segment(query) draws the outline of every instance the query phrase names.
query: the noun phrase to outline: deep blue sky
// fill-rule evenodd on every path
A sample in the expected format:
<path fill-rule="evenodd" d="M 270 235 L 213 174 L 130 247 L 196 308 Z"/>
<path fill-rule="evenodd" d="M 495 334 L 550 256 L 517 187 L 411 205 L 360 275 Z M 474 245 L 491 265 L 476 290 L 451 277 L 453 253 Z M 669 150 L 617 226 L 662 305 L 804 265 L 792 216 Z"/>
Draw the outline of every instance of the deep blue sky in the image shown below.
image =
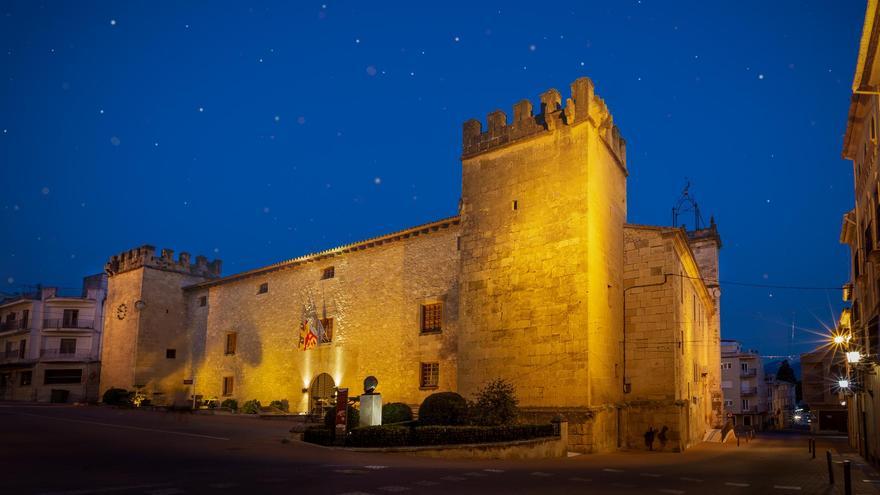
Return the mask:
<path fill-rule="evenodd" d="M 722 281 L 837 287 L 848 279 L 848 251 L 837 243 L 841 216 L 852 205 L 852 171 L 840 152 L 864 7 L 863 1 L 668 2 L 659 0 L 512 4 L 399 2 L 266 2 L 253 7 L 212 2 L 12 2 L 0 1 L 0 185 L 0 217 L 4 233 L 0 247 L 0 290 L 10 293 L 39 282 L 75 288 L 83 275 L 100 271 L 107 256 L 144 243 L 223 258 L 227 274 L 455 214 L 460 193 L 461 122 L 518 102 L 555 86 L 568 96 L 568 84 L 581 75 L 591 76 L 628 142 L 629 222 L 669 225 L 671 208 L 688 177 L 706 218 L 715 215 L 723 240 Z M 815 337 L 799 329 L 793 348 L 788 343 L 793 314 L 799 327 L 818 330 L 840 306 L 840 291 L 795 291 L 724 286 L 723 335 L 772 355 L 808 350 Z"/>

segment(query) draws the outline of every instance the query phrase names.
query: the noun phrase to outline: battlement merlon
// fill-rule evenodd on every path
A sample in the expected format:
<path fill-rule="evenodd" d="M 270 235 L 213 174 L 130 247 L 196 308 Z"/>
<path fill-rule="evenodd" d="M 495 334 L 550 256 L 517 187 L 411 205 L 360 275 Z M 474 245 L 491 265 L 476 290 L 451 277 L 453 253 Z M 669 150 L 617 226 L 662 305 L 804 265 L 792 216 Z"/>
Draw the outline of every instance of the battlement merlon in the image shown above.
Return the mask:
<path fill-rule="evenodd" d="M 506 115 L 501 109 L 487 114 L 487 131 L 483 132 L 481 121 L 474 119 L 468 120 L 463 125 L 463 158 L 468 158 L 512 143 L 555 130 L 562 126 L 569 126 L 588 121 L 592 123 L 599 132 L 601 137 L 622 166 L 626 168 L 626 141 L 621 136 L 603 99 L 595 94 L 592 81 L 585 76 L 574 81 L 571 85 L 571 97 L 566 99 L 563 108 L 561 93 L 555 89 L 551 89 L 540 95 L 540 114 L 533 115 L 532 103 L 528 100 L 522 100 L 513 106 L 513 121 L 508 124 Z"/>
<path fill-rule="evenodd" d="M 209 262 L 205 256 L 197 256 L 194 264 L 190 262 L 192 256 L 186 252 L 181 252 L 175 261 L 174 256 L 174 251 L 166 248 L 161 250 L 160 256 L 156 256 L 156 247 L 149 245 L 144 245 L 110 257 L 105 266 L 105 272 L 111 276 L 139 268 L 145 267 L 197 276 L 211 279 L 221 277 L 222 260 L 217 259 Z"/>

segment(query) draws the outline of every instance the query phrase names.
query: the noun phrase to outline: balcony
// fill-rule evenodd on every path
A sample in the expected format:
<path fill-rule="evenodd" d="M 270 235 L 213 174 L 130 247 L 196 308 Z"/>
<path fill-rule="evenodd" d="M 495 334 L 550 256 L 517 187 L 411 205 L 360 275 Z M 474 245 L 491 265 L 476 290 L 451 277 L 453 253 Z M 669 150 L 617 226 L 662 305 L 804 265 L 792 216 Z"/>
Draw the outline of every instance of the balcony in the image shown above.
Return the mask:
<path fill-rule="evenodd" d="M 740 396 L 745 397 L 751 396 L 755 396 L 757 394 L 757 390 L 754 386 L 750 388 L 742 388 L 740 391 Z"/>
<path fill-rule="evenodd" d="M 90 330 L 95 328 L 94 320 L 76 319 L 43 319 L 43 330 Z"/>
<path fill-rule="evenodd" d="M 752 368 L 754 369 L 741 370 L 740 374 L 741 378 L 746 378 L 755 377 L 757 374 L 757 369 Z"/>
<path fill-rule="evenodd" d="M 29 330 L 30 328 L 29 321 L 25 320 L 13 320 L 0 323 L 0 332 L 12 331 L 21 330 Z"/>
<path fill-rule="evenodd" d="M 40 355 L 42 359 L 54 361 L 75 361 L 90 360 L 95 358 L 90 350 L 77 350 L 70 352 L 65 349 L 41 349 Z"/>
<path fill-rule="evenodd" d="M 0 353 L 0 364 L 8 364 L 29 361 L 29 359 L 25 357 L 21 357 L 19 353 L 18 349 L 14 349 L 8 353 Z"/>

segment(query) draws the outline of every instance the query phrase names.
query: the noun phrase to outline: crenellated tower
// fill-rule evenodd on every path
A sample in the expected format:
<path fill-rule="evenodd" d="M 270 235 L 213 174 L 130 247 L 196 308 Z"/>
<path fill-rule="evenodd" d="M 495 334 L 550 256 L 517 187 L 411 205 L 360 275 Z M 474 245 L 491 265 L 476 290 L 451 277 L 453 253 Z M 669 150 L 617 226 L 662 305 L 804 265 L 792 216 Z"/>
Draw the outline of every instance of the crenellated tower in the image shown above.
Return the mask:
<path fill-rule="evenodd" d="M 153 246 L 145 245 L 113 256 L 105 263 L 105 271 L 108 275 L 108 295 L 105 305 L 105 317 L 102 356 L 101 393 L 111 387 L 142 391 L 153 403 L 171 403 L 185 401 L 187 394 L 184 380 L 191 378 L 189 355 L 192 348 L 191 337 L 187 331 L 187 302 L 181 287 L 220 277 L 222 260 L 209 261 L 205 256 L 197 256 L 193 264 L 189 253 L 183 252 L 175 259 L 173 249 L 163 249 L 158 257 Z"/>
<path fill-rule="evenodd" d="M 572 442 L 582 451 L 600 451 L 616 448 L 617 406 L 622 399 L 620 383 L 622 308 L 623 227 L 626 217 L 626 145 L 608 109 L 587 77 L 571 83 L 571 94 L 563 107 L 561 93 L 553 88 L 541 95 L 538 115 L 527 99 L 515 104 L 511 123 L 501 109 L 488 115 L 486 131 L 478 120 L 469 120 L 463 125 L 460 282 L 459 389 L 464 396 L 471 396 L 489 379 L 500 377 L 514 382 L 523 409 L 534 416 L 564 414 L 569 418 Z"/>

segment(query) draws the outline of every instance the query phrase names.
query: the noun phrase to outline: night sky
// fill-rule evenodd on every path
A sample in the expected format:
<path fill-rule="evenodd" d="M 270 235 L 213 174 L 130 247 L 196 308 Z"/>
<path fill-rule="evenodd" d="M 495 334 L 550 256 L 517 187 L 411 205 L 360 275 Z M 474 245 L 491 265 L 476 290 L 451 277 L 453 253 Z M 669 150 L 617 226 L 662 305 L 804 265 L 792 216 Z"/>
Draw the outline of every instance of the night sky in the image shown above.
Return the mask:
<path fill-rule="evenodd" d="M 108 256 L 144 243 L 223 259 L 225 275 L 456 214 L 460 191 L 461 123 L 501 107 L 511 115 L 513 103 L 555 87 L 567 98 L 569 83 L 581 75 L 591 77 L 627 141 L 629 222 L 670 225 L 671 209 L 688 178 L 706 220 L 715 216 L 724 245 L 721 258 L 723 338 L 737 338 L 766 354 L 800 353 L 817 345 L 812 332 L 832 323 L 842 304 L 839 290 L 792 290 L 730 285 L 724 282 L 839 288 L 849 277 L 848 250 L 838 242 L 842 214 L 852 207 L 852 168 L 840 155 L 864 10 L 864 1 L 665 2 L 660 0 L 513 4 L 399 2 L 262 3 L 253 7 L 213 2 L 8 2 L 0 0 L 0 216 L 4 233 L 0 247 L 0 291 L 11 294 L 38 283 L 76 288 L 84 275 L 99 272 Z M 792 319 L 798 328 L 790 343 Z"/>

